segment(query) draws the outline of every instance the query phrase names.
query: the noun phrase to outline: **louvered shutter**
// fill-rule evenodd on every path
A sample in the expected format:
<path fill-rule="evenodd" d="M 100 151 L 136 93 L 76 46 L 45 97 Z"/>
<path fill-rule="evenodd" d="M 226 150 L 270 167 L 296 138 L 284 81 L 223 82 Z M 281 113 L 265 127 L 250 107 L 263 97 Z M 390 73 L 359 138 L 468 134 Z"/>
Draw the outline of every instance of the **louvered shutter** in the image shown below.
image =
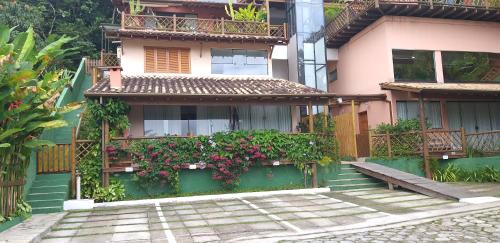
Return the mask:
<path fill-rule="evenodd" d="M 156 48 L 156 72 L 161 73 L 167 73 L 168 71 L 168 53 L 166 48 Z"/>
<path fill-rule="evenodd" d="M 179 73 L 180 69 L 179 60 L 180 57 L 179 52 L 177 48 L 168 48 L 169 56 L 169 63 L 168 72 L 173 73 Z"/>
<path fill-rule="evenodd" d="M 183 73 L 190 73 L 190 50 L 188 49 L 180 49 L 180 72 Z"/>
<path fill-rule="evenodd" d="M 149 47 L 145 47 L 144 49 L 145 54 L 144 63 L 144 72 L 155 72 L 156 70 L 156 61 L 155 52 L 156 54 L 155 48 Z"/>

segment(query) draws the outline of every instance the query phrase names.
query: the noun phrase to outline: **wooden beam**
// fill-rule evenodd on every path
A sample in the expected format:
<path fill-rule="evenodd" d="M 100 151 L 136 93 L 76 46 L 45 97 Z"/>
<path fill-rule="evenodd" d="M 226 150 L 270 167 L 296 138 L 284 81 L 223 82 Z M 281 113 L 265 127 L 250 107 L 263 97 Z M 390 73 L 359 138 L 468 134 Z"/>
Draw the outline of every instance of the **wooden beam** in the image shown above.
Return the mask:
<path fill-rule="evenodd" d="M 308 105 L 308 121 L 309 133 L 313 133 L 314 131 L 313 108 L 312 102 L 309 102 Z"/>
<path fill-rule="evenodd" d="M 425 107 L 423 97 L 421 93 L 419 96 L 419 114 L 420 124 L 422 132 L 423 147 L 423 151 L 424 167 L 426 176 L 428 179 L 432 179 L 432 174 L 430 170 L 429 151 L 428 143 L 427 138 L 427 129 L 425 113 Z"/>

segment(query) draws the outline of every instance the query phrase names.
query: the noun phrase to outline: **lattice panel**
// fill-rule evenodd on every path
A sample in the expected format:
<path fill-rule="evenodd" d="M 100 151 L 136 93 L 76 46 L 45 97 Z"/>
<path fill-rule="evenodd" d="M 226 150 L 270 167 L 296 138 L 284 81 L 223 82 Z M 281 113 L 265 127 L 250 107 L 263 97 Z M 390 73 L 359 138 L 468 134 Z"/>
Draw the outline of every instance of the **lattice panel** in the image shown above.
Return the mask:
<path fill-rule="evenodd" d="M 500 131 L 492 131 L 492 132 L 472 134 L 467 134 L 466 137 L 467 141 L 468 149 L 472 149 L 479 152 L 484 153 L 491 153 L 493 154 L 500 153 Z"/>
<path fill-rule="evenodd" d="M 116 67 L 121 65 L 120 62 L 120 61 L 117 57 L 117 55 L 113 53 L 101 53 L 101 58 L 102 62 L 101 65 L 107 67 Z"/>
<path fill-rule="evenodd" d="M 384 135 L 372 135 L 371 140 L 371 156 L 376 157 L 381 157 L 388 156 L 388 150 L 387 137 Z"/>
<path fill-rule="evenodd" d="M 426 133 L 427 139 L 429 146 L 429 153 L 436 152 L 441 152 L 439 153 L 448 152 L 462 152 L 463 150 L 461 135 L 461 131 L 430 131 Z"/>
<path fill-rule="evenodd" d="M 267 23 L 253 22 L 231 21 L 225 21 L 224 24 L 224 33 L 231 34 L 253 35 L 267 35 Z"/>
<path fill-rule="evenodd" d="M 414 133 L 408 133 L 394 134 L 390 135 L 391 145 L 391 156 L 405 156 L 418 154 L 422 153 L 423 149 L 422 150 L 423 145 L 422 136 L 418 131 Z"/>
<path fill-rule="evenodd" d="M 76 144 L 76 160 L 78 164 L 85 156 L 86 156 L 92 151 L 93 147 L 94 146 L 98 146 L 99 143 L 96 141 L 77 141 Z"/>
<path fill-rule="evenodd" d="M 280 37 L 286 37 L 285 34 L 285 27 L 282 25 L 271 25 L 270 28 L 270 34 L 271 36 Z"/>

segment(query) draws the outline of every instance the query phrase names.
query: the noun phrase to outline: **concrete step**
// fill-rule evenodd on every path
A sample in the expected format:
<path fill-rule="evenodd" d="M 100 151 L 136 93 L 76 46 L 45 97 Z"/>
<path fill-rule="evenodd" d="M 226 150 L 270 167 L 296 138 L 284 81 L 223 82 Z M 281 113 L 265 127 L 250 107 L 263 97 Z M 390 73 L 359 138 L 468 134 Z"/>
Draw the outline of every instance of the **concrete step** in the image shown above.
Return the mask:
<path fill-rule="evenodd" d="M 69 173 L 54 173 L 52 174 L 38 174 L 35 179 L 37 181 L 46 181 L 61 180 L 65 180 L 69 181 L 71 178 L 71 174 Z"/>
<path fill-rule="evenodd" d="M 62 212 L 63 210 L 63 206 L 61 205 L 62 206 L 52 207 L 47 207 L 37 208 L 33 208 L 32 213 L 35 214 L 45 214 L 49 213 Z"/>
<path fill-rule="evenodd" d="M 343 185 L 350 185 L 354 184 L 354 185 L 358 184 L 377 183 L 381 182 L 382 181 L 372 178 L 367 177 L 365 178 L 356 178 L 338 179 L 330 180 L 328 181 L 330 186 Z"/>
<path fill-rule="evenodd" d="M 357 189 L 374 188 L 382 187 L 386 187 L 388 185 L 385 183 L 379 182 L 381 183 L 364 183 L 356 184 L 338 185 L 334 185 L 330 186 L 330 189 L 333 191 L 341 191 Z"/>
<path fill-rule="evenodd" d="M 357 172 L 350 172 L 348 173 L 340 173 L 334 176 L 335 179 L 347 179 L 364 178 L 371 178 L 361 173 Z"/>
<path fill-rule="evenodd" d="M 33 186 L 52 186 L 65 185 L 69 185 L 70 181 L 66 179 L 57 179 L 55 180 L 36 180 L 33 182 Z"/>
<path fill-rule="evenodd" d="M 27 195 L 27 199 L 28 201 L 45 200 L 66 200 L 67 198 L 68 193 L 66 192 L 60 192 L 56 193 L 31 193 Z"/>
<path fill-rule="evenodd" d="M 27 203 L 30 204 L 33 209 L 37 208 L 54 207 L 59 207 L 64 204 L 64 200 L 62 199 L 58 200 L 28 200 Z"/>
<path fill-rule="evenodd" d="M 34 184 L 33 185 L 31 189 L 29 194 L 42 193 L 62 192 L 64 192 L 68 193 L 69 191 L 69 185 L 65 185 L 47 186 L 38 186 Z"/>

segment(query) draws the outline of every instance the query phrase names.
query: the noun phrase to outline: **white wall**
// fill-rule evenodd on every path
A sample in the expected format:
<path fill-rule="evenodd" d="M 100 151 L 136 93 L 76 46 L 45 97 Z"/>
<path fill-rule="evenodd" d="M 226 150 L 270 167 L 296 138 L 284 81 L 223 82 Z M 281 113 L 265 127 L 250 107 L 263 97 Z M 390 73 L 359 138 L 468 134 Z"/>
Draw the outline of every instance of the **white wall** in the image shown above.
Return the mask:
<path fill-rule="evenodd" d="M 161 47 L 171 47 L 190 48 L 191 73 L 197 75 L 206 75 L 211 74 L 211 48 L 246 49 L 263 50 L 267 50 L 269 55 L 271 51 L 270 46 L 265 44 L 251 43 L 227 43 L 207 42 L 185 41 L 153 40 L 139 39 L 122 39 L 123 53 L 121 63 L 123 70 L 122 74 L 129 75 L 136 75 L 144 73 L 144 46 Z M 272 62 L 269 58 L 268 73 L 270 77 L 272 74 Z"/>

